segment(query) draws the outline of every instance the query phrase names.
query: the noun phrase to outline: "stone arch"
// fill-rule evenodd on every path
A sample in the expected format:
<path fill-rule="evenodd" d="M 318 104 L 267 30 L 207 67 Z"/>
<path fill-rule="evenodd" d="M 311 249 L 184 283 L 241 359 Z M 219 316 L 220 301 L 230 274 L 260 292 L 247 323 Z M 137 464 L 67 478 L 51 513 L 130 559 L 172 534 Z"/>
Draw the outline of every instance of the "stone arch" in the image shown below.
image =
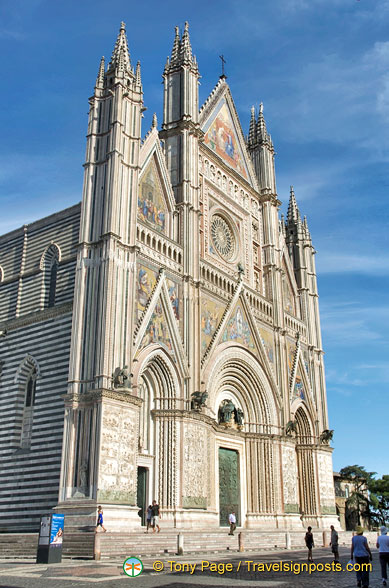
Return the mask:
<path fill-rule="evenodd" d="M 250 432 L 275 434 L 279 433 L 279 412 L 276 399 L 268 379 L 263 369 L 259 363 L 248 351 L 243 348 L 228 345 L 223 351 L 216 354 L 214 360 L 209 365 L 204 375 L 204 380 L 209 397 L 208 404 L 217 416 L 219 404 L 224 389 L 235 396 L 244 413 L 245 431 Z"/>
<path fill-rule="evenodd" d="M 136 387 L 135 391 L 143 400 L 140 415 L 139 436 L 149 434 L 149 447 L 145 448 L 152 460 L 149 464 L 149 491 L 153 498 L 157 497 L 161 507 L 165 509 L 175 509 L 177 505 L 177 487 L 179 474 L 177 470 L 178 430 L 174 410 L 182 406 L 179 375 L 171 359 L 165 351 L 156 345 L 154 348 L 150 347 L 142 351 L 138 358 L 137 366 L 134 371 L 133 381 Z"/>

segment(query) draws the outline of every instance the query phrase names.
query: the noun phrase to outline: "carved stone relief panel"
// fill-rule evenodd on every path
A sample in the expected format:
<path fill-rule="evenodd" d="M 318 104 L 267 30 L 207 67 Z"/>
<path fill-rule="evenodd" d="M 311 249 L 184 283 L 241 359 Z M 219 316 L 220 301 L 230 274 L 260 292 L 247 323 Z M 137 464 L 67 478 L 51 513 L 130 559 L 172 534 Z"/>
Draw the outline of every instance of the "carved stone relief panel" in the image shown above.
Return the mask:
<path fill-rule="evenodd" d="M 294 446 L 282 446 L 282 460 L 283 482 L 285 512 L 299 512 L 298 500 L 297 462 L 296 459 L 296 452 Z"/>
<path fill-rule="evenodd" d="M 103 412 L 102 419 L 99 478 L 98 500 L 118 502 L 134 505 L 136 501 L 136 473 L 137 432 L 138 418 L 137 409 L 123 404 L 119 405 L 104 403 L 102 407 Z"/>
<path fill-rule="evenodd" d="M 208 436 L 207 431 L 203 427 L 196 424 L 185 422 L 183 425 L 184 456 L 183 497 L 183 504 L 184 508 L 207 508 L 208 465 L 209 460 L 208 451 Z"/>
<path fill-rule="evenodd" d="M 319 483 L 320 500 L 323 512 L 323 506 L 328 512 L 328 507 L 332 507 L 334 511 L 323 513 L 324 514 L 332 514 L 335 510 L 335 499 L 333 475 L 332 455 L 328 453 L 318 453 L 317 458 L 318 465 Z"/>

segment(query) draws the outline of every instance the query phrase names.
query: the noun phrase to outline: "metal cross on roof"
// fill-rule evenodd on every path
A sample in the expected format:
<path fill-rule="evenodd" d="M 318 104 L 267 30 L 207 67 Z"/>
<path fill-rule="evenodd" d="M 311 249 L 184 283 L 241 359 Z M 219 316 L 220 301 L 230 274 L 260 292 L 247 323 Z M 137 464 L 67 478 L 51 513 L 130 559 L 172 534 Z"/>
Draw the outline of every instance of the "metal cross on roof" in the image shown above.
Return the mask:
<path fill-rule="evenodd" d="M 224 66 L 226 62 L 225 58 L 224 60 L 224 55 L 221 55 L 219 56 L 222 62 L 222 73 L 220 77 L 222 78 L 226 78 Z"/>

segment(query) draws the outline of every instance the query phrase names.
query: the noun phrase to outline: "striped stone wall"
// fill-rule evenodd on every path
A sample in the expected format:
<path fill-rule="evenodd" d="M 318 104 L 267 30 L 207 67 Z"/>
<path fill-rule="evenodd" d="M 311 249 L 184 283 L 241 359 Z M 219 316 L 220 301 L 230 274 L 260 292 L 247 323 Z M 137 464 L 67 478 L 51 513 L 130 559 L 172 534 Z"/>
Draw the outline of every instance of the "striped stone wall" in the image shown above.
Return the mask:
<path fill-rule="evenodd" d="M 38 530 L 40 516 L 50 511 L 57 503 L 61 460 L 64 408 L 62 396 L 67 390 L 72 319 L 72 306 L 79 225 L 80 205 L 75 206 L 0 237 L 0 265 L 3 271 L 0 287 L 0 530 Z M 61 253 L 58 265 L 54 305 L 48 307 L 44 292 L 44 272 L 41 261 L 45 251 L 54 242 Z M 26 384 L 33 369 L 36 376 L 35 402 L 32 408 L 26 408 Z M 22 431 L 25 426 L 26 416 L 32 422 L 29 443 L 21 443 Z"/>

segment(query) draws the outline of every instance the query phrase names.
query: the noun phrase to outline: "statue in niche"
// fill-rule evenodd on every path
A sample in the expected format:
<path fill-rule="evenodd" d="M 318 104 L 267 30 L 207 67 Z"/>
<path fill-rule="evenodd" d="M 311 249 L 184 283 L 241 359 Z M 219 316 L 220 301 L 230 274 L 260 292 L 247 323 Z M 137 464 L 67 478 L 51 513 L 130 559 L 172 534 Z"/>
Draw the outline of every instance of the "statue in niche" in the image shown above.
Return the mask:
<path fill-rule="evenodd" d="M 329 443 L 333 438 L 334 430 L 330 430 L 326 429 L 325 431 L 324 429 L 320 436 L 320 442 L 324 444 L 329 444 Z"/>
<path fill-rule="evenodd" d="M 127 380 L 129 380 L 128 368 L 129 367 L 125 366 L 122 368 L 116 368 L 113 374 L 113 384 L 115 388 L 123 388 L 127 387 Z"/>
<path fill-rule="evenodd" d="M 86 490 L 87 486 L 88 462 L 84 461 L 80 464 L 79 471 L 79 476 L 80 486 L 81 488 Z"/>
<path fill-rule="evenodd" d="M 191 406 L 192 410 L 196 410 L 201 411 L 202 407 L 206 406 L 206 399 L 208 398 L 208 394 L 207 392 L 203 392 L 195 391 L 191 396 L 192 400 L 191 402 Z"/>
<path fill-rule="evenodd" d="M 235 406 L 230 399 L 226 399 L 222 401 L 222 402 L 219 408 L 219 424 L 224 424 L 230 427 L 235 421 L 234 416 Z"/>
<path fill-rule="evenodd" d="M 292 421 L 292 420 L 288 422 L 285 428 L 285 434 L 290 437 L 297 433 L 297 425 L 296 421 Z"/>

